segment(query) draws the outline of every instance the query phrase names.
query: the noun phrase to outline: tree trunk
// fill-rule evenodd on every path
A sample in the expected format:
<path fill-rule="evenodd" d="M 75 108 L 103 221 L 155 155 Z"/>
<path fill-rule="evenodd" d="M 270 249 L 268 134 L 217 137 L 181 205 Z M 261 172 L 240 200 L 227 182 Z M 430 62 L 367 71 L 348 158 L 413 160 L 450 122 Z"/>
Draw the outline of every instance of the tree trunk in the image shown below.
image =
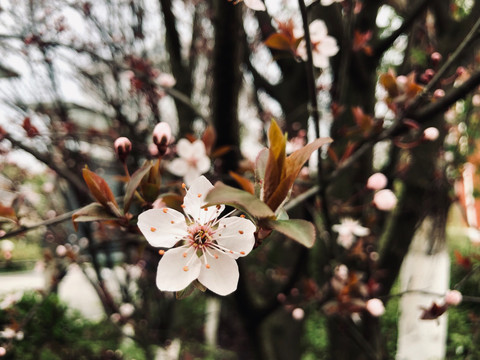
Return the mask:
<path fill-rule="evenodd" d="M 447 328 L 447 318 L 445 314 L 435 320 L 420 320 L 422 308 L 429 308 L 433 302 L 441 304 L 441 297 L 424 293 L 412 292 L 402 296 L 400 303 L 400 315 L 398 327 L 397 360 L 414 360 L 443 359 L 445 355 Z M 400 278 L 402 292 L 418 290 L 438 294 L 443 294 L 448 290 L 449 282 L 450 262 L 444 239 L 434 239 L 435 233 L 432 228 L 434 224 L 430 218 L 426 218 L 416 233 L 401 269 Z"/>

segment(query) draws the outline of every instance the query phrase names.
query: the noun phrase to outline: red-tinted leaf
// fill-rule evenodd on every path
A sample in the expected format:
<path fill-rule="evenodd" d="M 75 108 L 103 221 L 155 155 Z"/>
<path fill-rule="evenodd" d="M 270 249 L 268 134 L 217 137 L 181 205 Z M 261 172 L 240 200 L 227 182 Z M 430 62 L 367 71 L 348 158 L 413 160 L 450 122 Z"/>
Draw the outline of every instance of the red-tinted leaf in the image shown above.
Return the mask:
<path fill-rule="evenodd" d="M 454 254 L 456 261 L 457 264 L 465 269 L 465 270 L 470 271 L 472 267 L 472 263 L 469 257 L 463 256 L 458 250 L 454 250 Z"/>
<path fill-rule="evenodd" d="M 29 117 L 25 117 L 22 125 L 27 134 L 28 137 L 31 138 L 38 136 L 40 134 L 37 128 L 31 124 L 31 121 Z"/>
<path fill-rule="evenodd" d="M 446 305 L 442 305 L 440 306 L 433 302 L 430 308 L 422 308 L 423 311 L 420 317 L 423 320 L 431 320 L 436 319 L 443 314 L 447 310 L 448 306 Z"/>
<path fill-rule="evenodd" d="M 210 155 L 213 147 L 216 141 L 216 132 L 214 128 L 214 127 L 209 125 L 205 130 L 202 136 L 202 141 L 204 142 L 207 155 Z"/>
<path fill-rule="evenodd" d="M 152 162 L 146 162 L 142 167 L 133 173 L 128 183 L 125 191 L 124 200 L 124 213 L 128 212 L 130 206 L 134 195 L 143 178 L 147 175 L 152 167 Z"/>
<path fill-rule="evenodd" d="M 254 195 L 254 185 L 251 181 L 244 177 L 230 170 L 229 175 L 233 177 L 236 182 L 240 185 L 242 189 Z"/>
<path fill-rule="evenodd" d="M 15 209 L 12 207 L 3 206 L 0 202 L 0 222 L 7 222 L 5 221 L 12 222 L 16 222 L 17 220 Z"/>
<path fill-rule="evenodd" d="M 272 120 L 270 126 L 268 134 L 269 142 L 270 143 L 268 160 L 266 166 L 263 190 L 264 188 L 264 201 L 268 204 L 270 198 L 276 190 L 281 181 L 285 176 L 285 165 L 286 155 L 285 151 L 286 143 L 286 138 L 277 124 L 274 120 Z"/>
<path fill-rule="evenodd" d="M 283 50 L 287 51 L 292 50 L 293 46 L 291 39 L 284 34 L 280 33 L 275 33 L 271 35 L 264 41 L 265 45 L 273 49 L 279 50 Z"/>
<path fill-rule="evenodd" d="M 387 73 L 381 74 L 379 78 L 379 82 L 387 91 L 390 98 L 394 98 L 398 96 L 399 95 L 399 91 L 397 86 L 395 74 L 394 75 L 393 71 L 389 70 Z"/>
<path fill-rule="evenodd" d="M 114 196 L 110 188 L 107 183 L 103 178 L 91 171 L 86 167 L 85 167 L 82 172 L 85 181 L 93 197 L 101 204 L 106 207 L 109 202 L 114 204 L 118 207 Z"/>

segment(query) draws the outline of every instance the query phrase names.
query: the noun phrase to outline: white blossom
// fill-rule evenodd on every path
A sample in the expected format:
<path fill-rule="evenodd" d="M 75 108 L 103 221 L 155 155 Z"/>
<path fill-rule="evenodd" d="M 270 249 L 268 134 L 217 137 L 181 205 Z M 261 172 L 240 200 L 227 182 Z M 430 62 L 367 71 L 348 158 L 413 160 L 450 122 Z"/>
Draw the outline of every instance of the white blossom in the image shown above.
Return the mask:
<path fill-rule="evenodd" d="M 184 200 L 183 208 L 185 215 L 176 210 L 169 208 L 147 210 L 139 216 L 138 226 L 149 243 L 154 247 L 171 248 L 164 253 L 159 263 L 156 282 L 159 289 L 166 291 L 179 291 L 185 288 L 196 279 L 208 289 L 220 295 L 226 295 L 236 290 L 239 276 L 238 267 L 235 260 L 239 257 L 247 255 L 253 248 L 255 241 L 254 234 L 256 227 L 251 221 L 242 217 L 232 216 L 219 217 L 225 207 L 220 205 L 203 208 L 206 196 L 213 186 L 205 177 L 201 176 L 195 180 L 187 191 Z"/>
<path fill-rule="evenodd" d="M 312 60 L 315 67 L 322 68 L 327 68 L 329 65 L 329 58 L 337 54 L 339 50 L 336 39 L 333 37 L 328 35 L 328 29 L 323 20 L 314 20 L 309 26 L 310 36 L 312 47 Z M 302 41 L 297 49 L 297 53 L 305 60 L 307 59 L 306 46 L 305 41 Z"/>
<path fill-rule="evenodd" d="M 367 235 L 371 232 L 369 229 L 360 225 L 359 221 L 348 218 L 343 218 L 340 223 L 332 226 L 332 230 L 338 233 L 337 242 L 344 247 L 348 249 L 352 246 L 356 236 L 362 237 Z"/>
<path fill-rule="evenodd" d="M 201 175 L 209 171 L 211 163 L 210 159 L 206 154 L 206 150 L 203 141 L 197 140 L 192 143 L 186 139 L 180 139 L 177 144 L 177 153 L 179 157 L 168 164 L 168 170 L 173 174 L 182 177 L 184 181 L 187 185 L 191 185 L 195 179 L 196 179 Z"/>

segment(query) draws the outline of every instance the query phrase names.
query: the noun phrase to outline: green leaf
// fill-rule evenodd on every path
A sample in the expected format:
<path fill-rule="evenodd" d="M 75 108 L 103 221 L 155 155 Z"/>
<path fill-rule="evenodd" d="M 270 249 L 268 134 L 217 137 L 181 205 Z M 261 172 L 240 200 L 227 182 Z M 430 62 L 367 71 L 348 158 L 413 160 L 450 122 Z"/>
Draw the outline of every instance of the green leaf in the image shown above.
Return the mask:
<path fill-rule="evenodd" d="M 305 220 L 298 219 L 286 220 L 273 220 L 269 219 L 263 224 L 267 227 L 272 229 L 309 248 L 313 247 L 315 240 L 315 228 L 313 224 Z"/>
<path fill-rule="evenodd" d="M 130 206 L 135 192 L 142 180 L 145 176 L 150 170 L 152 166 L 152 162 L 146 162 L 143 166 L 133 173 L 127 185 L 124 197 L 124 213 L 128 212 Z"/>
<path fill-rule="evenodd" d="M 212 190 L 207 194 L 206 198 L 207 206 L 211 206 L 219 204 L 226 204 L 236 208 L 249 214 L 253 217 L 259 219 L 274 218 L 275 214 L 266 204 L 256 197 L 248 192 L 231 187 L 220 182 L 217 182 Z"/>
<path fill-rule="evenodd" d="M 77 211 L 72 215 L 72 219 L 75 229 L 78 230 L 78 222 L 106 221 L 117 220 L 119 219 L 117 217 L 105 208 L 102 204 L 96 202 L 88 205 L 82 208 Z"/>

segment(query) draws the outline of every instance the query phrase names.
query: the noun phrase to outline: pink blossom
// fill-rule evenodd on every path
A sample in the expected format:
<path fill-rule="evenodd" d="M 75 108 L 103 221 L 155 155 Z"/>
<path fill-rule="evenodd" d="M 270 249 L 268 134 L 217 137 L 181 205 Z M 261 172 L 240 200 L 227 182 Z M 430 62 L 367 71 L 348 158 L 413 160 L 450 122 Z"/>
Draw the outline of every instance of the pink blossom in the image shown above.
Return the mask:
<path fill-rule="evenodd" d="M 460 304 L 462 300 L 463 297 L 461 293 L 457 290 L 448 290 L 445 296 L 445 304 L 452 306 L 456 306 Z"/>
<path fill-rule="evenodd" d="M 0 357 L 4 357 L 2 356 L 6 355 L 7 352 L 5 348 L 4 347 L 0 347 Z"/>
<path fill-rule="evenodd" d="M 388 182 L 387 178 L 384 174 L 380 173 L 374 173 L 368 178 L 366 187 L 369 189 L 374 190 L 380 190 L 385 188 Z"/>
<path fill-rule="evenodd" d="M 389 211 L 396 207 L 397 202 L 397 198 L 393 192 L 391 190 L 387 189 L 383 189 L 375 193 L 373 200 L 373 204 L 380 210 L 385 211 Z"/>
<path fill-rule="evenodd" d="M 366 302 L 365 308 L 372 316 L 377 317 L 382 316 L 385 312 L 385 308 L 383 303 L 380 299 L 376 298 L 372 298 Z"/>
<path fill-rule="evenodd" d="M 56 250 L 56 254 L 61 257 L 65 256 L 67 252 L 67 250 L 65 246 L 64 245 L 61 245 L 57 246 Z"/>
<path fill-rule="evenodd" d="M 431 141 L 435 141 L 439 136 L 439 131 L 437 128 L 433 127 L 429 127 L 424 130 L 423 137 L 426 140 Z"/>

